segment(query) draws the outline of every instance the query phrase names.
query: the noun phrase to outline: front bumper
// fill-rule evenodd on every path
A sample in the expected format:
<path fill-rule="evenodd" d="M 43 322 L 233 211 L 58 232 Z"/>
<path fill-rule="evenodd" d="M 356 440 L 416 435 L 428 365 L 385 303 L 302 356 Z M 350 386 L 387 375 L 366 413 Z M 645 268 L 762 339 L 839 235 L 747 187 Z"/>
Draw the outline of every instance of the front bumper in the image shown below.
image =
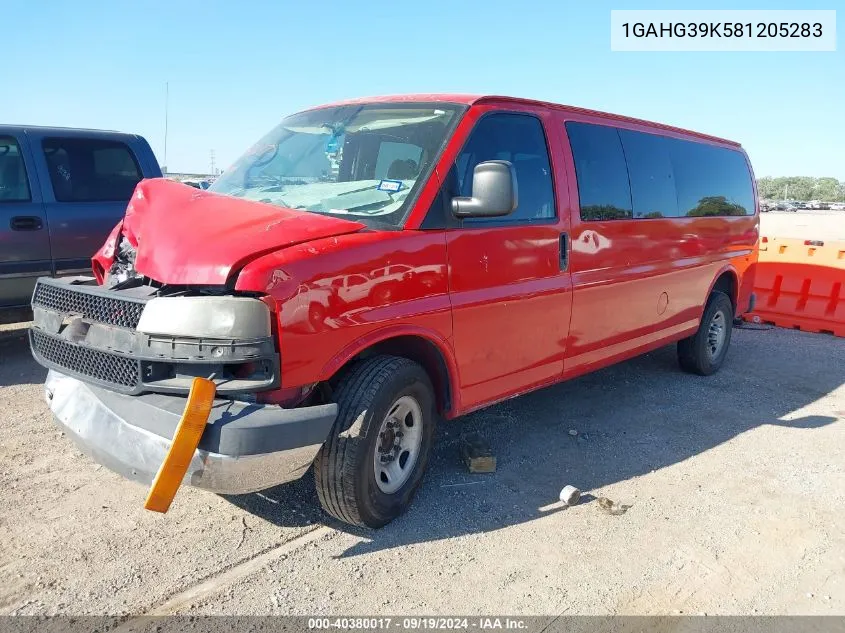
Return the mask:
<path fill-rule="evenodd" d="M 260 405 L 222 399 L 215 401 L 205 430 L 188 468 L 183 484 L 223 494 L 242 494 L 264 489 L 300 478 L 308 469 L 331 428 L 337 413 L 337 404 L 288 409 L 272 405 Z M 45 396 L 57 422 L 85 453 L 108 468 L 132 480 L 150 485 L 167 453 L 187 399 L 180 396 L 153 394 L 134 396 L 116 393 L 50 370 L 45 385 Z"/>

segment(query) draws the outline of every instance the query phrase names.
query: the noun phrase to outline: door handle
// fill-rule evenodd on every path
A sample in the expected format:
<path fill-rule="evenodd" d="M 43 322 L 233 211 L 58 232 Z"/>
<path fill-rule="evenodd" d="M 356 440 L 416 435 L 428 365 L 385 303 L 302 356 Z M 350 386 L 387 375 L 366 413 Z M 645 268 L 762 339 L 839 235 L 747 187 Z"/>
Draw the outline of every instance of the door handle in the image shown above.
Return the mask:
<path fill-rule="evenodd" d="M 569 252 L 569 241 L 567 232 L 560 235 L 560 270 L 565 272 L 568 268 Z"/>
<path fill-rule="evenodd" d="M 10 229 L 17 231 L 32 231 L 41 230 L 43 227 L 43 223 L 41 218 L 37 216 L 13 216 L 10 221 Z"/>

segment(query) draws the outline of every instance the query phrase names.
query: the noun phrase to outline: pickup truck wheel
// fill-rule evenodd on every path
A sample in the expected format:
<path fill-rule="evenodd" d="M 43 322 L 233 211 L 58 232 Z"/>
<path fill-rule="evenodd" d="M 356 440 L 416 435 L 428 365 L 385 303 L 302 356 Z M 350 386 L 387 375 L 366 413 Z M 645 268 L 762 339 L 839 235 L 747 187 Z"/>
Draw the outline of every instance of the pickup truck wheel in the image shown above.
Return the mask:
<path fill-rule="evenodd" d="M 677 347 L 679 362 L 683 370 L 705 376 L 715 373 L 721 366 L 724 361 L 730 343 L 733 323 L 733 305 L 729 297 L 724 293 L 716 291 L 711 294 L 704 311 L 698 331 L 694 335 L 679 342 Z"/>
<path fill-rule="evenodd" d="M 433 389 L 429 377 L 419 364 L 404 358 L 380 355 L 361 361 L 342 378 L 333 396 L 338 406 L 338 415 L 328 439 L 316 457 L 314 467 L 316 490 L 322 506 L 329 514 L 346 523 L 373 528 L 384 526 L 407 509 L 422 479 L 434 438 L 435 416 Z"/>

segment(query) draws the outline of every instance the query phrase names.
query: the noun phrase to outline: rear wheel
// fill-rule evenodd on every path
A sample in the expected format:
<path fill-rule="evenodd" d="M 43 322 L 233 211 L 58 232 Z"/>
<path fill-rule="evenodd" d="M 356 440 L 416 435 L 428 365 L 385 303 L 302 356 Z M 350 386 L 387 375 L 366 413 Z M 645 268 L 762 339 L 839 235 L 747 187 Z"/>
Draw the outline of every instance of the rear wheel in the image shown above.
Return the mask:
<path fill-rule="evenodd" d="M 420 365 L 407 359 L 389 356 L 377 356 L 358 363 L 342 378 L 333 396 L 338 406 L 338 415 L 329 437 L 315 460 L 315 480 L 318 496 L 323 507 L 329 514 L 346 523 L 374 528 L 383 526 L 406 510 L 421 482 L 434 438 L 435 414 L 433 387 L 426 373 Z"/>
<path fill-rule="evenodd" d="M 698 331 L 692 336 L 679 342 L 677 348 L 680 365 L 686 371 L 706 376 L 715 373 L 721 366 L 724 361 L 731 339 L 733 320 L 733 305 L 729 297 L 724 293 L 716 291 L 711 294 L 704 311 Z"/>

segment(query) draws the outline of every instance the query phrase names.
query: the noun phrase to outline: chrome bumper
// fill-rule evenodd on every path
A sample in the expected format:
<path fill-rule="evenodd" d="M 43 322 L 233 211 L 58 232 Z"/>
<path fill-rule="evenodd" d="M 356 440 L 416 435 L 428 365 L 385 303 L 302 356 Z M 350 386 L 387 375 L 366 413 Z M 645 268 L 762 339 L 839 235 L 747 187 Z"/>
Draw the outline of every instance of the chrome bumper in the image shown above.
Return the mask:
<path fill-rule="evenodd" d="M 223 494 L 243 494 L 264 489 L 300 478 L 310 466 L 336 417 L 336 405 L 287 410 L 276 407 L 237 403 L 238 410 L 232 413 L 232 401 L 215 402 L 203 438 L 190 463 L 183 484 Z M 177 405 L 186 399 L 165 396 L 149 399 L 112 393 L 51 370 L 45 383 L 45 396 L 57 422 L 82 450 L 96 461 L 127 478 L 147 485 L 151 484 L 170 447 L 172 437 L 181 414 Z M 282 449 L 256 453 L 248 447 L 261 445 Z M 204 444 L 232 448 L 224 453 L 203 449 Z M 154 420 L 157 433 L 144 428 L 138 424 L 149 424 Z M 131 421 L 126 419 L 127 410 L 131 411 Z"/>

